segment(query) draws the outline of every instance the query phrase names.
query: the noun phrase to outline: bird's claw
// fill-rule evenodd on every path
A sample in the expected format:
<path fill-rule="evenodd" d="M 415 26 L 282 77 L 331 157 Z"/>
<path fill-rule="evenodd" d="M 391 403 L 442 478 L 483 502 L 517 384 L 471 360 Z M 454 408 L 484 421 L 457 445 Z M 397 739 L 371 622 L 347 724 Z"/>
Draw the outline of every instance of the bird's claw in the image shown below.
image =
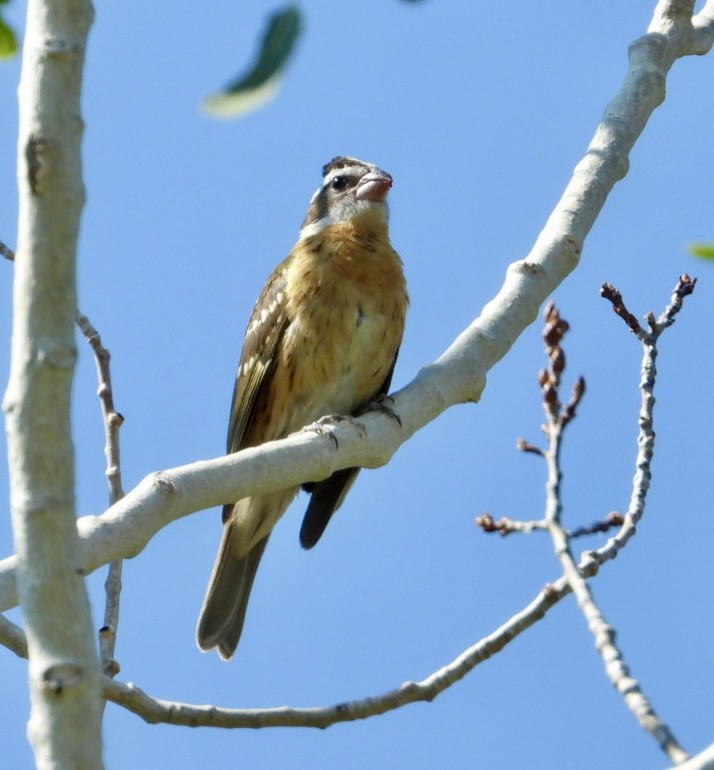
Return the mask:
<path fill-rule="evenodd" d="M 363 424 L 354 416 L 348 415 L 333 414 L 321 417 L 320 419 L 302 429 L 314 432 L 322 436 L 329 437 L 335 444 L 336 448 L 340 445 L 334 432 L 334 428 L 341 423 L 348 422 L 361 438 L 367 437 L 367 431 Z"/>
<path fill-rule="evenodd" d="M 358 418 L 371 411 L 377 411 L 385 414 L 392 418 L 402 427 L 402 420 L 392 407 L 394 401 L 390 396 L 383 394 L 361 407 L 354 415 L 347 415 L 333 414 L 324 416 L 301 429 L 301 432 L 308 431 L 330 439 L 334 442 L 336 449 L 340 446 L 333 429 L 341 423 L 348 422 L 362 439 L 367 436 L 367 430 Z"/>
<path fill-rule="evenodd" d="M 372 400 L 359 410 L 358 415 L 362 415 L 371 411 L 376 411 L 387 415 L 395 420 L 401 429 L 402 425 L 402 422 L 400 417 L 393 408 L 394 401 L 395 400 L 385 393 Z"/>
<path fill-rule="evenodd" d="M 339 444 L 338 440 L 333 431 L 334 426 L 334 422 L 328 422 L 326 417 L 324 417 L 312 423 L 303 427 L 299 432 L 311 432 L 323 437 L 328 438 L 334 442 L 336 450 L 338 448 Z"/>

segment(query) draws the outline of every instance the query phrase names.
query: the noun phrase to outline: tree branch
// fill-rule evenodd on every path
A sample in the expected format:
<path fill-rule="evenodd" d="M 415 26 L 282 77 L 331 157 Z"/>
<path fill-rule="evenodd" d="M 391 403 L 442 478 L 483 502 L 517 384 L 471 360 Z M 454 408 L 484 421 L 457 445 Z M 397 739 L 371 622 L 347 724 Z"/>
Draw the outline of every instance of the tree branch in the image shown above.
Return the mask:
<path fill-rule="evenodd" d="M 553 303 L 549 303 L 544 313 L 545 323 L 544 337 L 548 367 L 539 372 L 538 379 L 542 394 L 546 422 L 542 428 L 548 440 L 548 450 L 540 450 L 520 438 L 517 445 L 519 449 L 543 456 L 547 466 L 546 505 L 543 519 L 518 523 L 505 518 L 497 522 L 486 513 L 475 521 L 484 531 L 505 534 L 547 529 L 552 539 L 555 552 L 563 570 L 563 575 L 572 591 L 594 637 L 596 647 L 604 662 L 606 674 L 642 727 L 649 732 L 669 758 L 678 765 L 690 757 L 676 740 L 671 730 L 658 716 L 639 683 L 633 678 L 615 641 L 615 631 L 607 622 L 572 554 L 571 541 L 575 535 L 603 528 L 580 528 L 571 534 L 562 525 L 561 483 L 562 479 L 560 457 L 565 429 L 573 418 L 585 390 L 585 383 L 582 376 L 576 381 L 570 401 L 563 406 L 559 393 L 566 357 L 561 342 L 569 324 L 561 318 Z M 656 376 L 657 341 L 662 332 L 673 323 L 685 297 L 693 292 L 697 280 L 683 274 L 672 294 L 672 299 L 658 319 L 650 312 L 646 317 L 649 333 L 642 328 L 636 318 L 626 307 L 619 291 L 610 284 L 602 284 L 601 295 L 611 302 L 614 311 L 637 337 L 643 348 L 640 388 L 642 403 L 638 418 L 638 449 L 630 508 L 626 517 L 610 515 L 609 520 L 618 520 L 624 530 L 633 533 L 635 524 L 642 516 L 649 487 L 655 438 L 653 427 L 654 388 Z"/>
<path fill-rule="evenodd" d="M 110 366 L 110 353 L 102 344 L 100 336 L 87 317 L 78 313 L 76 322 L 94 354 L 99 386 L 97 394 L 99 398 L 102 414 L 105 436 L 106 476 L 109 488 L 109 499 L 110 505 L 119 501 L 124 496 L 121 479 L 119 431 L 124 419 L 114 408 Z M 115 659 L 116 636 L 118 628 L 123 560 L 117 559 L 110 562 L 108 573 L 105 583 L 105 611 L 103 625 L 99 632 L 100 663 L 103 673 L 113 676 L 119 672 L 119 666 Z"/>
<path fill-rule="evenodd" d="M 595 639 L 595 645 L 602 658 L 608 678 L 624 699 L 626 705 L 644 729 L 649 732 L 672 762 L 679 765 L 690 757 L 678 743 L 669 727 L 661 720 L 637 680 L 633 678 L 621 652 L 615 641 L 615 631 L 607 622 L 593 595 L 587 582 L 580 572 L 571 551 L 570 540 L 560 521 L 560 452 L 565 424 L 545 404 L 550 448 L 545 454 L 548 470 L 546 522 L 553 541 L 556 555 L 563 569 L 563 573 L 574 593 L 578 604 Z M 626 516 L 635 525 L 643 515 L 651 477 L 651 468 L 655 439 L 653 427 L 654 388 L 656 376 L 657 341 L 662 332 L 672 324 L 681 307 L 683 298 L 693 291 L 696 281 L 682 275 L 672 295 L 672 300 L 657 321 L 651 313 L 646 317 L 651 331 L 646 333 L 625 306 L 620 293 L 609 284 L 603 284 L 602 295 L 612 303 L 615 311 L 640 340 L 643 348 L 640 388 L 642 401 L 638 421 L 638 449 L 630 508 Z"/>
<path fill-rule="evenodd" d="M 17 580 L 30 655 L 29 672 L 31 711 L 28 732 L 38 768 L 71 767 L 102 768 L 99 672 L 87 595 L 80 567 L 82 556 L 75 523 L 74 458 L 70 427 L 71 386 L 76 354 L 73 325 L 76 309 L 75 257 L 80 217 L 84 201 L 80 151 L 81 138 L 80 89 L 86 40 L 93 13 L 89 0 L 29 0 L 19 95 L 18 185 L 19 191 L 18 248 L 14 266 L 13 325 L 10 377 L 4 403 L 8 441 L 13 534 L 17 556 Z"/>
<path fill-rule="evenodd" d="M 2 256 L 6 259 L 10 261 L 15 261 L 15 252 L 7 246 L 4 242 L 0 241 L 0 256 Z"/>

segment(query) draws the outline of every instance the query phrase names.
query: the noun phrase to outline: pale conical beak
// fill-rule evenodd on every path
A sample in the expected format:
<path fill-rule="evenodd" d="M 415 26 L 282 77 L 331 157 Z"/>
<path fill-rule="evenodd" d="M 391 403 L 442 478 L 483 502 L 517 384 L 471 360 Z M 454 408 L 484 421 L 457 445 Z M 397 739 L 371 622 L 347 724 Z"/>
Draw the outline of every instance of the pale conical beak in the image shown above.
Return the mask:
<path fill-rule="evenodd" d="M 359 200 L 366 200 L 378 202 L 383 202 L 387 194 L 393 183 L 391 175 L 379 169 L 375 169 L 362 177 L 357 188 L 356 197 Z"/>

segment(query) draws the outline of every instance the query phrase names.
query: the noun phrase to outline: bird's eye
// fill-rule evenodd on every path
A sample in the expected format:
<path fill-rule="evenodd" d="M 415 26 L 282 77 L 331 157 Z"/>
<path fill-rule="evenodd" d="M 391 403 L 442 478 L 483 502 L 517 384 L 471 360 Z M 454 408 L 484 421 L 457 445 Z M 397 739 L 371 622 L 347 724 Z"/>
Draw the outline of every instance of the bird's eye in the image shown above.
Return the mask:
<path fill-rule="evenodd" d="M 332 179 L 330 184 L 331 188 L 336 191 L 340 191 L 344 189 L 347 183 L 347 179 L 343 176 L 337 176 Z"/>

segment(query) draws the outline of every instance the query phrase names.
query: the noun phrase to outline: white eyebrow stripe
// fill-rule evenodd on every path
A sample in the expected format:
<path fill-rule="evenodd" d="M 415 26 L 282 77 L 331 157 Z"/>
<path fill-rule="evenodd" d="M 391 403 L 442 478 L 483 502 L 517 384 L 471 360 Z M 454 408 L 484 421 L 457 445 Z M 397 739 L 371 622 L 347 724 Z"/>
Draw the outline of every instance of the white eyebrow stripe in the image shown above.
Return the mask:
<path fill-rule="evenodd" d="M 324 178 L 323 182 L 323 186 L 328 185 L 336 176 L 361 176 L 369 172 L 371 168 L 361 163 L 355 163 L 332 169 Z"/>

